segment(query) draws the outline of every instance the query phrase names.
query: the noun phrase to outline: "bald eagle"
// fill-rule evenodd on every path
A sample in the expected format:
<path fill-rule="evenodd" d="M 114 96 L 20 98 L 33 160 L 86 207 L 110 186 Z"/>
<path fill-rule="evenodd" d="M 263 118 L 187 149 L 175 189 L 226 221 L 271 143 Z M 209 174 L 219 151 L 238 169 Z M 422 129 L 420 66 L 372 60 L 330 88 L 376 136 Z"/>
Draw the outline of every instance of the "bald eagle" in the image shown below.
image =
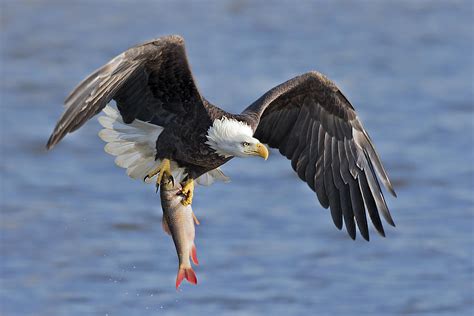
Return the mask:
<path fill-rule="evenodd" d="M 216 180 L 228 180 L 219 167 L 234 157 L 247 157 L 256 156 L 267 159 L 269 153 L 266 144 L 291 160 L 291 166 L 316 194 L 321 206 L 330 209 L 333 222 L 339 230 L 344 224 L 350 237 L 355 240 L 357 225 L 362 236 L 369 241 L 366 211 L 379 234 L 385 236 L 379 212 L 390 225 L 394 225 L 379 184 L 379 179 L 392 195 L 396 194 L 372 142 L 351 104 L 334 83 L 318 72 L 312 71 L 289 80 L 271 89 L 239 114 L 231 114 L 210 103 L 199 92 L 189 66 L 182 37 L 174 35 L 159 38 L 131 48 L 116 57 L 84 79 L 65 100 L 66 107 L 46 145 L 50 150 L 67 134 L 76 130 L 92 117 L 103 111 L 104 115 L 98 121 L 105 127 L 98 135 L 106 142 L 105 151 L 115 156 L 117 165 L 126 168 L 128 176 L 150 182 L 154 180 L 159 185 L 163 174 L 171 175 L 182 184 L 183 204 L 191 204 L 195 182 L 209 184 Z M 106 105 L 115 99 L 116 108 Z"/>

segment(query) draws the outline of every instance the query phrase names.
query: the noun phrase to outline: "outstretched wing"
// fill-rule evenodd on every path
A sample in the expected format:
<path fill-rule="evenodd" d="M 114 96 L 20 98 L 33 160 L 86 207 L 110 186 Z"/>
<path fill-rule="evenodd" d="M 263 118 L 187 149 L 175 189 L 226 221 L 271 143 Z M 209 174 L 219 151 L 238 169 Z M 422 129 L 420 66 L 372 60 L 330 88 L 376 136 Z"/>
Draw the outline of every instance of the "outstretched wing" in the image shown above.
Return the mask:
<path fill-rule="evenodd" d="M 391 193 L 396 196 L 390 181 L 371 140 L 357 116 L 353 107 L 333 82 L 318 72 L 310 72 L 294 78 L 270 90 L 245 110 L 243 114 L 257 123 L 254 136 L 271 147 L 278 148 L 281 154 L 291 160 L 291 165 L 301 179 L 306 182 L 316 194 L 322 206 L 330 209 L 334 224 L 341 230 L 344 221 L 347 232 L 354 240 L 356 235 L 356 223 L 364 239 L 369 240 L 368 226 L 366 216 L 367 212 L 374 226 L 381 235 L 386 236 L 379 216 L 379 211 L 389 224 L 394 225 L 376 175 Z"/>
<path fill-rule="evenodd" d="M 61 117 L 47 143 L 47 148 L 51 149 L 55 145 L 68 133 L 75 131 L 93 116 L 100 112 L 113 98 L 116 102 L 123 120 L 127 124 L 137 119 L 165 127 L 173 120 L 191 120 L 197 117 L 198 112 L 205 113 L 202 98 L 194 82 L 186 56 L 183 37 L 173 35 L 160 38 L 131 48 L 114 58 L 108 63 L 90 75 L 75 88 L 65 101 L 66 110 Z"/>

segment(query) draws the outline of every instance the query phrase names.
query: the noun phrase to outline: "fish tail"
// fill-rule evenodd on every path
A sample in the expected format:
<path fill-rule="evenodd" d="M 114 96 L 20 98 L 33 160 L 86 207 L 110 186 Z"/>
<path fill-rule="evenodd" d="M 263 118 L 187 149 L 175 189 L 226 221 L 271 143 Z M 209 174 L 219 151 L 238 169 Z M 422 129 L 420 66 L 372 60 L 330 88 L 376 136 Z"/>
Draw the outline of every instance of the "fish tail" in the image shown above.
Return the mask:
<path fill-rule="evenodd" d="M 184 278 L 189 282 L 193 284 L 197 284 L 197 279 L 196 275 L 192 267 L 183 268 L 185 267 L 180 267 L 178 271 L 177 277 L 176 280 L 176 289 L 178 289 L 181 283 Z"/>
<path fill-rule="evenodd" d="M 199 262 L 197 256 L 196 247 L 194 243 L 193 244 L 193 245 L 190 251 L 190 256 L 192 260 L 193 263 L 197 265 L 199 264 Z"/>

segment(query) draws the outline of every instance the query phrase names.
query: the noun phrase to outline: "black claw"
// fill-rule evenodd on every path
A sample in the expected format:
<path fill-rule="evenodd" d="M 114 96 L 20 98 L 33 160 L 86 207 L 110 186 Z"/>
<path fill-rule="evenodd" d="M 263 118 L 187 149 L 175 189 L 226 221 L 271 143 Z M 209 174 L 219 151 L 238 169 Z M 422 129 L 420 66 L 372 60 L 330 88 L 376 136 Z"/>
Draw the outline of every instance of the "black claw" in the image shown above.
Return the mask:
<path fill-rule="evenodd" d="M 144 177 L 143 181 L 147 181 L 146 180 L 151 178 L 148 174 Z"/>
<path fill-rule="evenodd" d="M 158 192 L 160 185 L 157 181 L 155 188 L 156 186 L 156 190 L 155 193 L 159 193 Z"/>

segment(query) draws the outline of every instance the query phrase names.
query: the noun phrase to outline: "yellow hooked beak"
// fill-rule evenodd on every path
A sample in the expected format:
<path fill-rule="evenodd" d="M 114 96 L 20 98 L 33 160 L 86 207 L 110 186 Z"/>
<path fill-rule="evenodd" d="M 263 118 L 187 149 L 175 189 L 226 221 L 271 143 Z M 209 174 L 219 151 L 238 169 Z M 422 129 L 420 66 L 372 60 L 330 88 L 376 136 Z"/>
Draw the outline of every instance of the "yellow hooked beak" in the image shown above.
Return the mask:
<path fill-rule="evenodd" d="M 263 158 L 265 159 L 263 160 L 267 160 L 268 156 L 269 156 L 269 152 L 267 148 L 263 144 L 259 143 L 257 144 L 256 144 L 254 149 L 252 150 L 251 154 L 256 155 L 254 156 L 259 156 Z"/>

